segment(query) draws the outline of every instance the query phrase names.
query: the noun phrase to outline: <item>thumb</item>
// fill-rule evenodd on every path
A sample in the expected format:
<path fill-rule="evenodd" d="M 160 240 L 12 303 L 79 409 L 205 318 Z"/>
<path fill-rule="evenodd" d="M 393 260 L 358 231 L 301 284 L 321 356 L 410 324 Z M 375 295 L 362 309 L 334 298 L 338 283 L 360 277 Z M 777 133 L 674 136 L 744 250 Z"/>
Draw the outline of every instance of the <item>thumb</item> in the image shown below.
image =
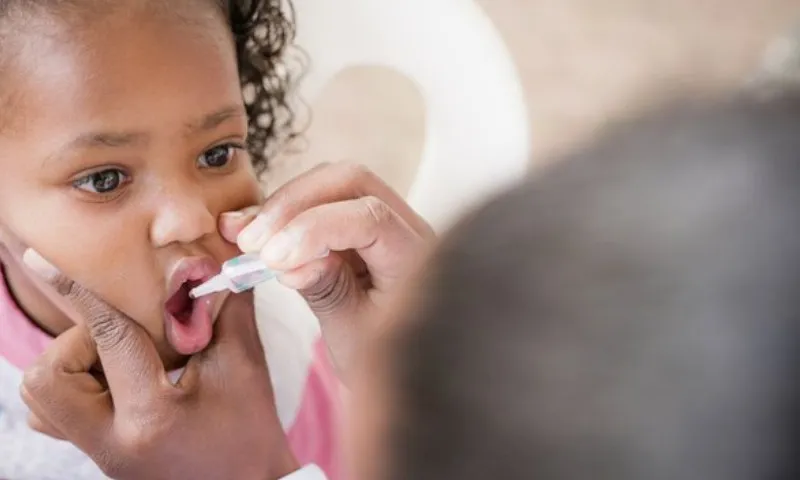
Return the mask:
<path fill-rule="evenodd" d="M 239 235 L 255 218 L 261 210 L 261 206 L 252 206 L 241 210 L 222 213 L 219 219 L 219 230 L 224 239 L 230 243 L 236 244 Z"/>
<path fill-rule="evenodd" d="M 85 321 L 91 338 L 96 345 L 98 354 L 111 391 L 116 400 L 122 399 L 134 403 L 142 399 L 143 395 L 153 391 L 161 385 L 166 374 L 153 341 L 142 328 L 131 319 L 76 282 L 61 274 L 57 269 L 34 250 L 28 249 L 23 256 L 23 262 L 66 299 Z"/>

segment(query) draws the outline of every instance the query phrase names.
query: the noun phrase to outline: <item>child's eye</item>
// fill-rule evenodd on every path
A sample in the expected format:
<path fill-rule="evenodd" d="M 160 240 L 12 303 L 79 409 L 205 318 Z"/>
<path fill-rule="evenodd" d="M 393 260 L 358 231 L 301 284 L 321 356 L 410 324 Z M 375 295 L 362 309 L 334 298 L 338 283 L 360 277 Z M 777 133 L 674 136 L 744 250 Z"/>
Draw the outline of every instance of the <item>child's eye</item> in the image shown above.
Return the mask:
<path fill-rule="evenodd" d="M 231 161 L 237 150 L 244 148 L 233 144 L 224 144 L 212 148 L 203 153 L 198 159 L 201 168 L 207 168 L 218 169 L 226 167 Z"/>
<path fill-rule="evenodd" d="M 125 173 L 118 169 L 107 169 L 87 175 L 78 179 L 73 182 L 73 187 L 90 193 L 101 194 L 109 194 L 115 191 L 128 181 L 128 177 Z"/>

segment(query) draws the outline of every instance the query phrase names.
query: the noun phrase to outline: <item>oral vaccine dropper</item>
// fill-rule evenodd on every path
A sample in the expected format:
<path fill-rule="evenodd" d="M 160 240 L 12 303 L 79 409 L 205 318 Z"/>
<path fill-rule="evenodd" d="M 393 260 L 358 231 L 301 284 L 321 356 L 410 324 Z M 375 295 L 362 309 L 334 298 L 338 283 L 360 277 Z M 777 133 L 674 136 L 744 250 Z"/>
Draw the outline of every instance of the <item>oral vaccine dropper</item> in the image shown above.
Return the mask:
<path fill-rule="evenodd" d="M 228 290 L 234 293 L 240 293 L 250 289 L 261 283 L 276 277 L 276 273 L 267 267 L 257 254 L 244 254 L 225 262 L 222 266 L 221 273 L 191 290 L 189 294 L 191 298 L 197 298 L 218 292 Z"/>

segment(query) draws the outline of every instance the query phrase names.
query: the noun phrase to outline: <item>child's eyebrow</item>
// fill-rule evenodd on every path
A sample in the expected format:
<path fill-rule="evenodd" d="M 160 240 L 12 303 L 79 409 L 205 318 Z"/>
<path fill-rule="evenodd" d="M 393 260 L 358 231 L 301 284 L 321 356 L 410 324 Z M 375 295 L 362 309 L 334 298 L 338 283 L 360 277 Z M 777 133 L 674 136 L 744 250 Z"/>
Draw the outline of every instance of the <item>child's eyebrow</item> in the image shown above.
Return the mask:
<path fill-rule="evenodd" d="M 120 147 L 143 143 L 147 142 L 149 135 L 143 132 L 89 132 L 78 136 L 65 147 L 65 149 L 77 149 L 103 147 Z"/>
<path fill-rule="evenodd" d="M 231 119 L 238 118 L 246 118 L 246 113 L 242 105 L 231 105 L 205 116 L 197 122 L 191 122 L 186 125 L 186 130 L 188 134 L 192 134 L 206 132 L 214 129 L 223 123 Z"/>
<path fill-rule="evenodd" d="M 69 152 L 87 150 L 97 148 L 116 148 L 139 144 L 146 144 L 150 136 L 145 132 L 107 132 L 97 131 L 91 132 L 83 133 L 54 150 L 42 160 L 41 167 L 45 167 L 49 164 L 67 156 Z"/>
<path fill-rule="evenodd" d="M 117 148 L 145 144 L 149 141 L 151 134 L 143 131 L 122 132 L 100 131 L 82 133 L 61 148 L 59 152 L 97 148 Z M 232 119 L 246 118 L 247 114 L 242 104 L 227 106 L 207 115 L 196 121 L 187 122 L 184 126 L 187 136 L 212 130 L 218 127 L 225 122 Z"/>

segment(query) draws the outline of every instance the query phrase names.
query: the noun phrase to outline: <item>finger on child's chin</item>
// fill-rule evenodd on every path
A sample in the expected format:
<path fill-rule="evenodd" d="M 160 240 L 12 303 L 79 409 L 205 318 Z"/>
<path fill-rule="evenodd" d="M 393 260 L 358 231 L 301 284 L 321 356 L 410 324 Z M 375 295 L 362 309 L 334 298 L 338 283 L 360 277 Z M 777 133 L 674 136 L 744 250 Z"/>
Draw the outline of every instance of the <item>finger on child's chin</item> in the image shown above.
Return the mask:
<path fill-rule="evenodd" d="M 154 392 L 155 386 L 161 383 L 165 374 L 158 352 L 152 340 L 143 329 L 132 320 L 82 286 L 66 277 L 34 250 L 28 249 L 23 257 L 24 262 L 60 294 L 65 297 L 83 318 L 88 329 L 85 333 L 86 338 L 78 338 L 76 333 L 76 339 L 96 348 L 96 355 L 100 358 L 110 387 L 120 398 L 128 399 L 132 402 L 141 401 L 144 395 Z M 65 333 L 54 342 L 54 346 L 65 343 L 70 336 Z"/>
<path fill-rule="evenodd" d="M 231 294 L 224 303 L 214 327 L 214 337 L 211 344 L 207 349 L 191 358 L 184 374 L 179 384 L 186 385 L 199 381 L 201 376 L 206 380 L 219 381 L 225 383 L 224 379 L 236 374 L 238 368 L 245 365 L 259 365 L 266 362 L 255 318 L 254 296 L 252 291 L 236 294 Z"/>
<path fill-rule="evenodd" d="M 244 209 L 230 212 L 222 213 L 219 218 L 218 225 L 220 233 L 224 239 L 230 243 L 236 244 L 239 234 L 254 220 L 261 210 L 261 206 L 252 206 Z"/>
<path fill-rule="evenodd" d="M 215 335 L 218 347 L 227 347 L 226 343 L 242 348 L 247 354 L 255 354 L 255 358 L 261 360 L 264 354 L 260 339 L 255 316 L 255 293 L 251 290 L 242 293 L 229 295 L 220 312 L 216 327 Z"/>

